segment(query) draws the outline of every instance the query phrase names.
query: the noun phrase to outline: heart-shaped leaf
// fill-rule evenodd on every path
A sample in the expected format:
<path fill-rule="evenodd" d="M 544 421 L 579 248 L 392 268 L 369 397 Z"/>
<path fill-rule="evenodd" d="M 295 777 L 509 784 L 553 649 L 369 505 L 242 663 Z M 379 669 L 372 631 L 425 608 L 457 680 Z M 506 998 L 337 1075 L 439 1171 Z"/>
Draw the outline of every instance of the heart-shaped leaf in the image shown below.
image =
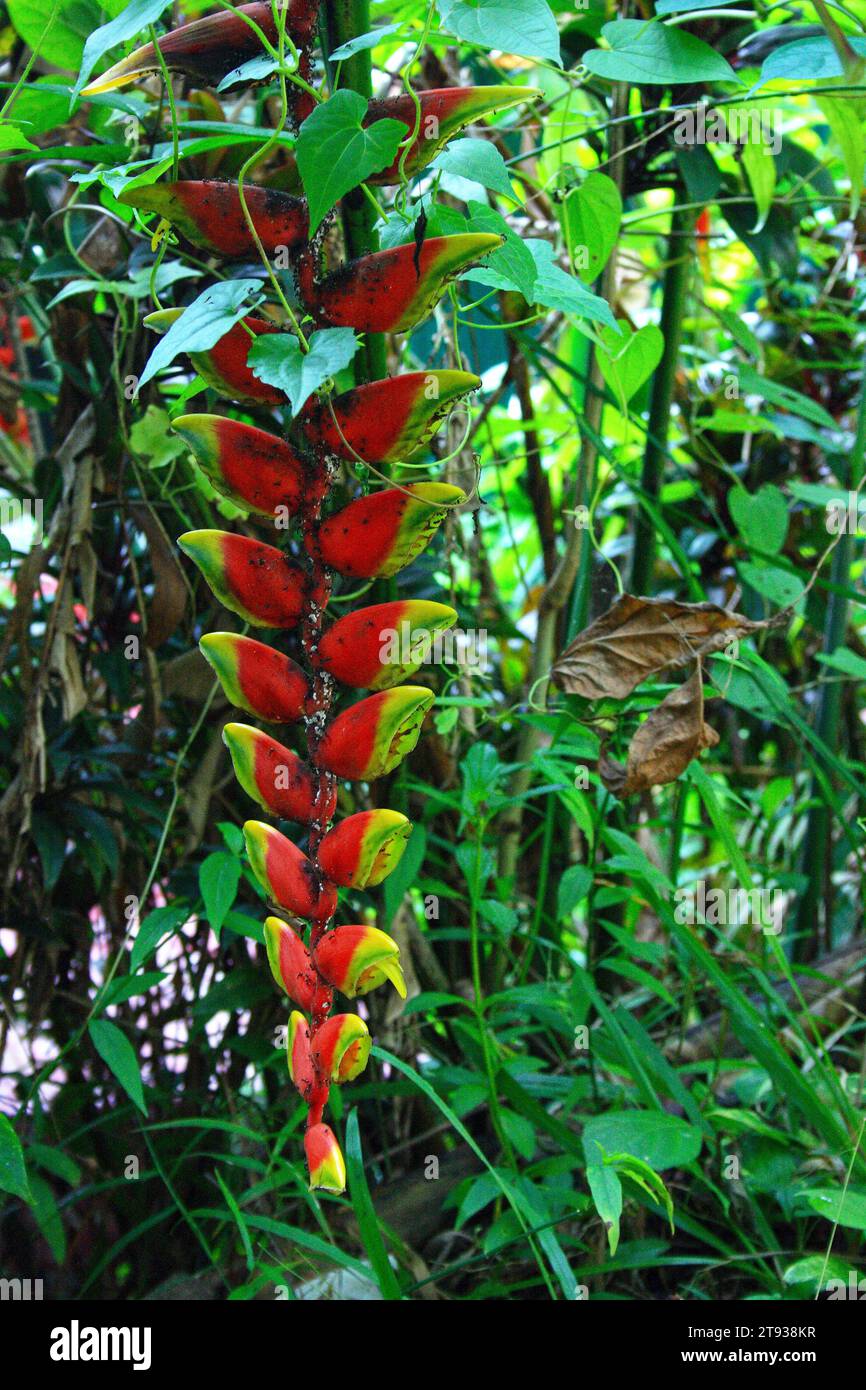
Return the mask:
<path fill-rule="evenodd" d="M 597 357 L 599 369 L 605 381 L 617 398 L 627 402 L 651 376 L 660 362 L 664 349 L 664 337 L 660 329 L 654 325 L 645 325 L 636 331 L 630 330 L 626 324 L 620 324 L 620 334 L 608 328 L 602 328 L 600 336 L 604 346 L 598 350 Z"/>

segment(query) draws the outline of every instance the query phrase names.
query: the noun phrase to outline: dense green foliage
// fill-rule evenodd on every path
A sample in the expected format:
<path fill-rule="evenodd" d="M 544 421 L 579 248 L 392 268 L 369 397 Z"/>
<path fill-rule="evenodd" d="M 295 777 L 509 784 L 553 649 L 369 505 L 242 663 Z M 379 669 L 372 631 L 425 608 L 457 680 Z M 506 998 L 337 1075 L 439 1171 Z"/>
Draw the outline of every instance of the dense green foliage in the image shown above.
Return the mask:
<path fill-rule="evenodd" d="M 326 2 L 311 80 L 320 103 L 298 136 L 286 120 L 296 74 L 268 59 L 210 90 L 165 72 L 83 99 L 87 79 L 207 5 L 146 0 L 6 0 L 0 7 L 0 486 L 4 506 L 0 585 L 0 826 L 4 856 L 0 947 L 0 1275 L 43 1277 L 53 1297 L 352 1297 L 371 1284 L 384 1298 L 803 1298 L 860 1267 L 866 1218 L 863 910 L 866 618 L 863 596 L 864 333 L 866 4 L 721 5 L 702 0 L 560 0 Z M 228 618 L 174 543 L 182 532 L 220 524 L 261 538 L 262 524 L 213 488 L 170 422 L 187 411 L 225 411 L 280 434 L 309 394 L 401 372 L 454 367 L 478 373 L 483 388 L 414 459 L 389 468 L 392 483 L 439 477 L 470 494 L 412 566 L 370 594 L 451 603 L 470 644 L 412 677 L 437 693 L 416 751 L 385 782 L 342 786 L 341 815 L 381 804 L 405 812 L 415 826 L 400 865 L 376 892 L 344 891 L 345 921 L 375 921 L 399 942 L 410 999 L 376 993 L 363 1001 L 376 1046 L 366 1074 L 331 1104 L 350 1172 L 346 1199 L 308 1193 L 298 1142 L 304 1115 L 277 1042 L 287 1009 L 271 985 L 263 945 L 264 893 L 245 860 L 239 825 L 253 813 L 221 740 L 231 710 L 195 642 Z M 299 306 L 287 264 L 247 258 L 231 267 L 120 198 L 178 173 L 304 192 L 328 262 L 432 236 L 498 231 L 504 246 L 459 279 L 423 325 L 407 334 L 318 333 L 321 356 L 261 354 L 292 405 L 229 408 L 190 366 L 182 340 L 156 339 L 143 320 L 155 309 L 193 305 L 205 349 L 257 302 L 283 327 Z M 492 84 L 539 88 L 540 95 L 466 129 L 425 169 L 392 187 L 374 183 L 404 135 L 360 125 L 369 96 L 395 96 L 406 90 Z M 382 469 L 341 464 L 336 497 L 381 486 Z M 364 587 L 344 579 L 329 609 L 337 617 Z M 324 56 L 377 25 L 380 33 L 342 60 Z"/>

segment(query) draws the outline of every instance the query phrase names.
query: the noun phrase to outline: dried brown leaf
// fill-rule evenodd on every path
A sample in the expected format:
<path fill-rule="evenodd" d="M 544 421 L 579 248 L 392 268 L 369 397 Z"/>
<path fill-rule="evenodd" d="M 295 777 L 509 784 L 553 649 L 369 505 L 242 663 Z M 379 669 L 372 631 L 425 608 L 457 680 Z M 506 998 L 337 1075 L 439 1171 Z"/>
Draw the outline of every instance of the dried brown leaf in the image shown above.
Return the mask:
<path fill-rule="evenodd" d="M 589 700 L 624 699 L 644 681 L 664 671 L 724 649 L 728 645 L 765 626 L 711 603 L 686 603 L 621 594 L 609 610 L 575 637 L 552 667 L 551 677 L 565 693 L 578 695 Z"/>
<path fill-rule="evenodd" d="M 718 741 L 718 734 L 703 721 L 703 688 L 701 666 L 698 662 L 695 673 L 685 682 L 667 695 L 640 726 L 631 741 L 625 766 L 609 758 L 603 750 L 598 764 L 600 776 L 605 787 L 621 800 L 639 792 L 675 781 L 695 757 L 705 748 L 715 745 Z"/>

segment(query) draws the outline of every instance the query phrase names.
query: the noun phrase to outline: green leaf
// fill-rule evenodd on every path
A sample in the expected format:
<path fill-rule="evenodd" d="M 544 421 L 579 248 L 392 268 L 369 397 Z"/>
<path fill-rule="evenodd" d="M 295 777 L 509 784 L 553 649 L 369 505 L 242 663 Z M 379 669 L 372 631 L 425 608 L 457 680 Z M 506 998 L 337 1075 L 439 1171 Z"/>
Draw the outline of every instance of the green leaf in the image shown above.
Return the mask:
<path fill-rule="evenodd" d="M 672 85 L 724 81 L 740 84 L 740 80 L 725 58 L 708 44 L 683 29 L 669 27 L 655 20 L 648 23 L 642 20 L 617 20 L 603 25 L 602 34 L 610 49 L 595 48 L 583 55 L 583 63 L 590 71 L 603 78 L 643 85 Z"/>
<path fill-rule="evenodd" d="M 657 17 L 664 17 L 670 15 L 688 13 L 718 6 L 720 0 L 656 0 L 655 13 Z"/>
<path fill-rule="evenodd" d="M 239 83 L 249 83 L 261 81 L 277 70 L 279 66 L 278 60 L 264 53 L 247 61 L 230 71 L 219 83 L 216 89 L 219 93 Z"/>
<path fill-rule="evenodd" d="M 241 862 L 236 856 L 225 851 L 215 851 L 205 859 L 199 870 L 199 885 L 208 920 L 214 932 L 218 934 L 235 900 L 241 873 Z"/>
<path fill-rule="evenodd" d="M 130 441 L 134 450 L 147 459 L 150 467 L 155 469 L 166 466 L 180 455 L 189 451 L 188 447 L 182 439 L 171 431 L 171 421 L 167 411 L 155 405 L 149 405 L 144 414 L 130 429 Z"/>
<path fill-rule="evenodd" d="M 360 1140 L 357 1109 L 353 1109 L 349 1114 L 346 1125 L 346 1158 L 348 1186 L 359 1231 L 383 1298 L 395 1302 L 403 1297 L 383 1241 L 379 1220 L 374 1209 L 367 1182 Z"/>
<path fill-rule="evenodd" d="M 177 900 L 149 913 L 141 923 L 133 941 L 130 957 L 130 973 L 134 973 L 156 948 L 163 938 L 171 934 L 186 922 L 190 915 L 190 905 L 183 900 Z"/>
<path fill-rule="evenodd" d="M 427 835 L 422 824 L 414 824 L 404 851 L 396 867 L 389 875 L 383 884 L 383 919 L 380 926 L 387 931 L 405 894 L 411 886 L 418 883 L 426 852 Z"/>
<path fill-rule="evenodd" d="M 803 394 L 776 381 L 766 378 L 750 367 L 743 365 L 738 368 L 739 384 L 743 393 L 747 395 L 755 395 L 794 414 L 835 432 L 839 428 L 832 416 L 819 404 Z"/>
<path fill-rule="evenodd" d="M 739 532 L 749 549 L 772 555 L 778 554 L 784 544 L 789 524 L 789 509 L 787 501 L 781 490 L 773 484 L 766 484 L 755 494 L 751 494 L 742 486 L 735 487 L 728 495 L 729 510 Z"/>
<path fill-rule="evenodd" d="M 27 149 L 38 150 L 38 146 L 34 145 L 15 125 L 5 122 L 0 125 L 0 151 Z"/>
<path fill-rule="evenodd" d="M 140 388 L 158 372 L 170 366 L 181 352 L 189 354 L 206 351 L 214 346 L 223 336 L 261 300 L 261 280 L 242 278 L 220 282 L 203 291 L 180 315 L 170 327 L 151 354 L 139 382 Z M 250 297 L 254 295 L 254 303 L 250 304 Z"/>
<path fill-rule="evenodd" d="M 587 896 L 593 880 L 592 870 L 585 865 L 574 865 L 566 869 L 559 882 L 557 893 L 557 915 L 559 919 L 569 918 L 577 905 Z"/>
<path fill-rule="evenodd" d="M 298 168 L 309 206 L 311 236 L 338 200 L 372 174 L 388 167 L 394 159 L 401 141 L 409 131 L 403 122 L 388 118 L 377 121 L 365 128 L 362 124 L 368 105 L 358 93 L 344 88 L 317 106 L 301 126 L 296 145 Z"/>
<path fill-rule="evenodd" d="M 593 1164 L 601 1162 L 600 1149 L 606 1154 L 625 1153 L 641 1160 L 656 1171 L 689 1165 L 698 1155 L 703 1144 L 700 1130 L 679 1117 L 659 1112 L 630 1110 L 610 1113 L 590 1119 L 585 1125 L 582 1138 L 587 1164 Z"/>
<path fill-rule="evenodd" d="M 531 1161 L 535 1153 L 536 1145 L 536 1137 L 534 1128 L 530 1121 L 512 1111 L 503 1108 L 500 1112 L 500 1116 L 504 1132 L 514 1147 L 525 1160 Z"/>
<path fill-rule="evenodd" d="M 597 351 L 598 366 L 602 376 L 618 400 L 626 404 L 651 376 L 661 360 L 664 350 L 664 337 L 657 325 L 647 324 L 635 331 L 625 323 L 621 323 L 619 334 L 607 327 L 601 329 L 600 338 L 603 345 Z"/>
<path fill-rule="evenodd" d="M 0 1112 L 0 1188 L 28 1202 L 32 1201 L 21 1143 L 8 1117 Z"/>
<path fill-rule="evenodd" d="M 813 37 L 787 43 L 773 51 L 764 61 L 756 89 L 773 80 L 819 82 L 826 79 L 844 76 L 842 64 L 829 37 Z M 856 53 L 866 56 L 866 39 L 847 34 L 847 40 Z"/>
<path fill-rule="evenodd" d="M 815 98 L 830 127 L 833 138 L 840 149 L 843 161 L 850 183 L 849 217 L 855 218 L 860 205 L 862 188 L 866 171 L 866 133 L 863 128 L 866 121 L 866 101 L 846 96 L 837 98 L 821 97 Z"/>
<path fill-rule="evenodd" d="M 86 39 L 104 23 L 105 19 L 117 15 L 124 5 L 124 0 L 61 0 L 52 19 L 53 0 L 8 0 L 7 8 L 11 22 L 16 32 L 41 59 L 67 71 L 75 71 L 81 61 Z"/>
<path fill-rule="evenodd" d="M 88 1032 L 96 1050 L 132 1101 L 143 1114 L 147 1113 L 143 1092 L 139 1063 L 131 1042 L 115 1024 L 106 1020 L 92 1020 L 88 1027 Z"/>
<path fill-rule="evenodd" d="M 89 34 L 84 47 L 79 75 L 72 90 L 73 101 L 78 97 L 100 59 L 115 46 L 136 38 L 141 32 L 156 21 L 167 7 L 169 0 L 132 0 L 117 17 Z"/>
<path fill-rule="evenodd" d="M 398 24 L 386 24 L 355 37 L 342 44 L 330 53 L 330 61 L 335 62 L 342 62 L 357 53 L 375 48 L 382 39 L 398 32 L 402 26 Z"/>
<path fill-rule="evenodd" d="M 513 189 L 507 166 L 497 147 L 487 140 L 471 138 L 453 140 L 448 146 L 431 164 L 432 169 L 475 182 L 516 202 L 523 202 L 520 194 Z"/>
<path fill-rule="evenodd" d="M 606 1230 L 611 1256 L 615 1254 L 619 1241 L 622 1206 L 622 1186 L 614 1169 L 601 1163 L 589 1162 L 586 1171 L 587 1180 L 596 1210 L 604 1225 Z"/>
<path fill-rule="evenodd" d="M 545 0 L 438 0 L 437 6 L 444 31 L 484 49 L 494 48 L 515 55 L 545 59 L 561 66 L 559 35 L 555 19 Z"/>
<path fill-rule="evenodd" d="M 532 255 L 536 266 L 536 278 L 529 301 L 541 306 L 559 310 L 570 317 L 585 319 L 606 324 L 616 331 L 616 323 L 610 307 L 605 300 L 589 291 L 576 276 L 569 274 L 555 263 L 553 246 L 547 241 L 531 239 L 523 243 Z"/>
<path fill-rule="evenodd" d="M 776 162 L 768 145 L 762 140 L 747 139 L 741 150 L 743 166 L 746 172 L 758 212 L 758 218 L 751 230 L 752 234 L 758 234 L 763 228 L 771 211 L 776 183 L 777 171 Z"/>
<path fill-rule="evenodd" d="M 65 1181 L 71 1186 L 76 1187 L 81 1184 L 81 1170 L 76 1162 L 66 1154 L 55 1148 L 36 1142 L 28 1145 L 28 1158 L 32 1159 L 42 1168 Z"/>
<path fill-rule="evenodd" d="M 616 183 L 608 176 L 599 172 L 591 172 L 580 186 L 569 193 L 563 205 L 562 216 L 575 270 L 585 283 L 590 284 L 601 274 L 616 243 L 622 215 L 622 199 Z"/>
<path fill-rule="evenodd" d="M 860 1230 L 866 1231 L 866 1192 L 852 1189 L 845 1191 L 841 1188 L 813 1189 L 800 1194 L 811 1208 L 819 1214 L 835 1224 Z"/>
<path fill-rule="evenodd" d="M 805 588 L 804 582 L 796 575 L 782 569 L 758 563 L 745 562 L 738 565 L 737 569 L 743 581 L 768 600 L 780 607 L 788 607 L 799 599 Z"/>
<path fill-rule="evenodd" d="M 32 1210 L 37 1223 L 58 1265 L 62 1265 L 66 1256 L 66 1239 L 61 1217 L 51 1186 L 42 1176 L 34 1174 L 31 1179 Z"/>
<path fill-rule="evenodd" d="M 309 339 L 309 352 L 303 353 L 297 338 L 288 334 L 261 335 L 252 343 L 247 364 L 258 379 L 284 392 L 289 397 L 293 417 L 297 415 L 311 395 L 327 381 L 352 362 L 358 347 L 358 340 L 352 328 L 321 329 Z"/>

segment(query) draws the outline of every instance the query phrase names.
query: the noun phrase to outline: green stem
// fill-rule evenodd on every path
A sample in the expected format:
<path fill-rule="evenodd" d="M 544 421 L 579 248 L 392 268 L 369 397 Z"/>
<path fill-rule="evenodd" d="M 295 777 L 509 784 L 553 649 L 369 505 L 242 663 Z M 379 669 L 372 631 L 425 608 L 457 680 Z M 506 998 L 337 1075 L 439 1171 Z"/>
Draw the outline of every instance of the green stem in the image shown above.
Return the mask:
<path fill-rule="evenodd" d="M 801 853 L 801 870 L 807 882 L 798 907 L 795 928 L 794 959 L 800 961 L 810 958 L 814 951 L 822 903 L 826 903 L 824 929 L 827 947 L 831 946 L 832 900 L 830 877 L 832 869 L 831 809 L 814 777 L 810 794 L 816 802 L 810 811 Z M 848 591 L 852 585 L 851 568 L 855 558 L 855 537 L 848 532 L 841 538 L 833 554 L 831 573 L 831 590 L 828 597 L 822 651 L 828 655 L 844 644 L 848 621 Z M 843 682 L 833 680 L 822 683 L 815 720 L 815 733 L 827 747 L 838 748 Z M 848 485 L 852 492 L 858 492 L 863 480 L 866 451 L 866 387 L 862 392 L 858 411 L 856 435 L 848 476 Z"/>
<path fill-rule="evenodd" d="M 342 217 L 347 257 L 351 260 L 379 250 L 379 238 L 376 230 L 377 210 L 361 189 L 355 189 L 342 199 Z M 322 45 L 326 61 L 331 52 L 342 44 L 372 29 L 368 0 L 326 0 L 323 12 L 324 19 Z M 355 360 L 356 379 L 359 383 L 383 378 L 388 374 L 384 334 L 368 333 Z M 351 89 L 369 101 L 372 96 L 372 73 L 371 54 L 369 50 L 355 54 L 340 64 L 340 84 L 342 89 Z"/>
<path fill-rule="evenodd" d="M 664 279 L 660 328 L 664 337 L 664 354 L 654 376 L 641 483 L 642 496 L 653 503 L 658 497 L 667 449 L 670 418 L 688 286 L 690 262 L 688 239 L 695 215 L 677 208 L 672 214 Z M 650 512 L 642 508 L 637 518 L 631 576 L 631 591 L 638 594 L 646 593 L 651 581 L 655 555 L 655 530 Z"/>

